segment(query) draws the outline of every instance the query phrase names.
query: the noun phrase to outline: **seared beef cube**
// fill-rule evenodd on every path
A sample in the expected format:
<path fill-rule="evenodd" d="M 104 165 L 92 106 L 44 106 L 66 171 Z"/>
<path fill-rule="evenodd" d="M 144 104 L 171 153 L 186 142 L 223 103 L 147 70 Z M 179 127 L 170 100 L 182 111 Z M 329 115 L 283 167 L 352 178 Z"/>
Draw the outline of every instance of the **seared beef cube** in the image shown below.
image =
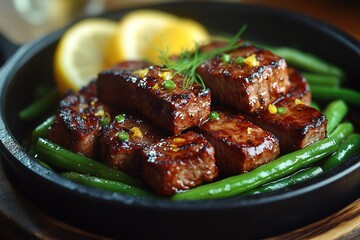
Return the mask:
<path fill-rule="evenodd" d="M 294 69 L 288 68 L 289 78 L 291 84 L 291 88 L 285 97 L 281 98 L 274 102 L 276 108 L 259 110 L 249 115 L 249 116 L 254 123 L 273 133 L 279 138 L 281 153 L 285 153 L 303 148 L 312 143 L 326 137 L 326 132 L 327 120 L 326 116 L 314 108 L 308 106 L 311 102 L 311 96 L 308 83 L 304 77 Z M 280 113 L 277 111 L 281 106 L 285 111 Z"/>
<path fill-rule="evenodd" d="M 280 140 L 280 145 L 281 153 L 285 153 L 303 148 L 310 144 L 326 137 L 327 117 L 317 110 L 305 104 L 298 98 L 287 97 L 275 103 L 276 108 L 262 110 L 256 111 L 250 115 L 251 119 L 254 123 L 271 132 Z M 286 109 L 280 112 L 279 111 L 280 107 Z"/>
<path fill-rule="evenodd" d="M 297 98 L 303 101 L 306 105 L 310 105 L 311 103 L 311 96 L 310 89 L 309 85 L 307 81 L 296 69 L 292 68 L 288 68 L 289 82 L 290 80 L 291 86 L 289 91 L 286 95 L 286 97 L 290 97 Z"/>
<path fill-rule="evenodd" d="M 123 171 L 134 175 L 141 172 L 141 163 L 137 154 L 139 150 L 156 142 L 161 139 L 160 134 L 150 125 L 134 115 L 124 114 L 116 116 L 111 124 L 103 127 L 100 134 L 100 138 L 101 160 L 107 164 Z"/>
<path fill-rule="evenodd" d="M 186 133 L 164 139 L 146 148 L 142 151 L 143 163 L 143 175 L 144 179 L 158 194 L 170 196 L 179 191 L 189 189 L 198 186 L 205 182 L 213 181 L 218 175 L 218 169 L 215 164 L 214 149 L 208 141 L 204 137 L 197 133 L 191 131 Z"/>
<path fill-rule="evenodd" d="M 224 55 L 219 55 L 207 61 L 199 66 L 197 71 L 204 81 L 206 86 L 210 88 L 214 98 L 238 110 L 248 113 L 252 112 L 256 110 L 265 108 L 276 99 L 285 95 L 288 91 L 290 87 L 290 83 L 288 78 L 286 61 L 278 56 L 267 50 L 257 48 L 251 45 L 246 45 L 225 54 L 230 57 L 224 60 Z M 209 51 L 222 45 L 218 43 L 213 43 L 203 47 L 201 51 Z"/>
<path fill-rule="evenodd" d="M 158 66 L 151 66 L 151 67 L 139 70 L 133 72 L 108 70 L 100 73 L 98 80 L 98 87 L 99 97 L 103 102 L 135 110 L 141 113 L 165 131 L 174 134 L 179 134 L 186 129 L 203 123 L 207 118 L 210 112 L 210 103 L 211 97 L 209 89 L 203 89 L 201 85 L 196 83 L 183 90 L 183 78 L 180 74 L 173 75 L 173 72 L 165 70 Z M 165 81 L 169 84 L 170 79 L 174 84 L 171 89 L 167 89 L 163 86 Z"/>
<path fill-rule="evenodd" d="M 115 112 L 108 106 L 99 101 L 96 80 L 92 80 L 89 85 L 84 87 L 77 93 L 69 91 L 60 102 L 55 121 L 49 132 L 49 139 L 72 151 L 83 154 L 88 157 L 96 158 L 99 151 L 98 142 L 99 132 L 101 128 L 101 123 L 104 118 L 110 118 Z M 125 61 L 113 66 L 112 69 L 127 71 L 132 71 L 136 69 L 148 66 L 148 63 L 141 61 Z"/>
<path fill-rule="evenodd" d="M 60 105 L 57 111 L 55 120 L 49 131 L 48 137 L 52 141 L 74 152 L 80 153 L 88 157 L 95 158 L 97 157 L 98 149 L 98 136 L 103 118 L 108 117 L 110 110 L 103 104 L 97 98 L 96 84 L 93 80 L 88 86 L 81 89 L 78 93 L 70 92 L 60 101 Z"/>
<path fill-rule="evenodd" d="M 216 165 L 218 166 L 220 173 L 231 175 L 247 172 L 261 165 L 271 161 L 278 157 L 280 151 L 278 139 L 271 133 L 266 131 L 249 121 L 242 115 L 237 112 L 226 110 L 223 108 L 212 108 L 219 114 L 219 118 L 214 120 L 210 119 L 198 128 L 199 130 L 207 140 L 211 143 L 215 150 Z"/>

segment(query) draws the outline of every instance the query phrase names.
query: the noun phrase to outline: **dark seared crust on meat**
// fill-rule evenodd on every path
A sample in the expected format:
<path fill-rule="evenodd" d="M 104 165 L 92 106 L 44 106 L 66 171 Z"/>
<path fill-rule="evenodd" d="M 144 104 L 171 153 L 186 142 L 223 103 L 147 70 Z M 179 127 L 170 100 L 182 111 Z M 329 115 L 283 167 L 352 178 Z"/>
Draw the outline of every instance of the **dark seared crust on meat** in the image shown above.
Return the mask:
<path fill-rule="evenodd" d="M 125 172 L 135 175 L 141 172 L 141 163 L 138 155 L 138 151 L 160 140 L 162 135 L 146 122 L 134 115 L 125 114 L 125 121 L 118 121 L 114 120 L 111 124 L 102 128 L 100 135 L 100 140 L 101 160 L 107 164 Z M 130 139 L 126 141 L 119 140 L 118 132 L 125 132 L 129 134 Z"/>
<path fill-rule="evenodd" d="M 74 152 L 80 153 L 88 157 L 97 158 L 99 153 L 99 145 L 98 147 L 99 134 L 103 117 L 110 117 L 114 116 L 115 112 L 110 106 L 106 105 L 99 101 L 97 87 L 97 80 L 92 80 L 88 85 L 84 87 L 77 93 L 69 91 L 60 102 L 54 123 L 51 127 L 48 136 L 50 140 Z M 125 61 L 115 65 L 111 69 L 121 70 L 130 72 L 141 67 L 146 67 L 150 65 L 146 62 L 140 61 Z"/>
<path fill-rule="evenodd" d="M 127 71 L 114 71 L 112 70 L 101 72 L 98 79 L 98 87 L 99 97 L 104 103 L 113 104 L 135 110 L 144 115 L 163 130 L 173 134 L 178 134 L 188 128 L 199 125 L 205 121 L 210 112 L 210 106 L 211 96 L 209 88 L 205 90 L 198 84 L 194 84 L 185 90 L 182 87 L 183 77 L 179 75 L 172 76 L 172 80 L 176 85 L 175 90 L 167 90 L 162 86 L 165 80 L 164 75 L 165 70 L 158 66 L 152 66 L 142 71 L 131 72 Z"/>
<path fill-rule="evenodd" d="M 284 96 L 287 97 L 297 98 L 303 101 L 306 105 L 310 105 L 311 103 L 311 98 L 310 87 L 306 79 L 302 76 L 300 72 L 293 68 L 288 68 L 289 82 L 290 80 L 291 85 L 290 89 L 286 95 Z M 283 98 L 279 98 L 277 101 L 281 100 Z"/>
<path fill-rule="evenodd" d="M 290 83 L 288 79 L 287 69 L 287 65 L 284 59 L 267 50 L 257 48 L 251 45 L 246 45 L 227 53 L 231 56 L 231 61 L 226 63 L 221 60 L 221 54 L 207 61 L 199 66 L 197 71 L 207 86 L 211 89 L 213 97 L 222 102 L 236 109 L 246 113 L 252 112 L 258 109 L 266 108 L 270 103 L 283 96 L 287 93 L 290 87 Z M 258 66 L 252 66 L 245 63 L 236 63 L 237 57 L 248 57 L 254 54 L 259 64 Z M 212 49 L 220 47 L 221 43 L 215 42 L 201 48 L 202 51 L 208 51 Z"/>
<path fill-rule="evenodd" d="M 213 181 L 218 175 L 218 169 L 215 164 L 214 149 L 208 141 L 200 134 L 191 131 L 177 136 L 173 136 L 162 140 L 146 148 L 142 151 L 143 165 L 143 176 L 145 181 L 159 194 L 169 196 L 181 190 L 186 190 L 198 186 L 205 182 Z"/>
<path fill-rule="evenodd" d="M 222 108 L 211 108 L 218 112 L 220 117 L 218 120 L 210 120 L 210 119 L 198 128 L 205 138 L 211 143 L 215 150 L 216 165 L 218 166 L 220 173 L 233 175 L 249 171 L 261 165 L 271 161 L 277 158 L 280 152 L 279 141 L 273 134 L 262 129 L 258 126 L 249 121 L 242 115 L 237 112 Z"/>
<path fill-rule="evenodd" d="M 60 105 L 58 109 L 54 123 L 50 128 L 48 136 L 50 140 L 74 152 L 80 153 L 88 157 L 96 158 L 98 153 L 98 135 L 101 128 L 101 124 L 102 118 L 109 115 L 110 109 L 100 102 L 97 97 L 96 83 L 93 80 L 89 85 L 83 88 L 77 93 L 70 92 L 60 101 Z"/>
<path fill-rule="evenodd" d="M 279 138 L 281 153 L 286 153 L 303 148 L 310 144 L 326 137 L 326 132 L 327 120 L 326 116 L 314 108 L 304 104 L 296 104 L 297 98 L 287 97 L 274 104 L 278 107 L 285 107 L 286 112 L 282 114 L 272 114 L 267 110 L 262 110 L 256 111 L 250 115 L 251 118 L 254 123 L 271 132 Z"/>
<path fill-rule="evenodd" d="M 327 120 L 326 116 L 314 108 L 308 106 L 311 102 L 311 97 L 309 85 L 305 78 L 296 70 L 292 68 L 288 68 L 289 78 L 291 85 L 290 89 L 286 96 L 275 101 L 275 105 L 278 107 L 285 107 L 286 111 L 285 114 L 271 114 L 267 109 L 255 111 L 249 115 L 250 119 L 256 124 L 273 133 L 279 138 L 281 152 L 286 153 L 303 148 L 312 143 L 326 137 L 326 132 Z M 304 104 L 296 104 L 295 99 L 301 100 Z"/>

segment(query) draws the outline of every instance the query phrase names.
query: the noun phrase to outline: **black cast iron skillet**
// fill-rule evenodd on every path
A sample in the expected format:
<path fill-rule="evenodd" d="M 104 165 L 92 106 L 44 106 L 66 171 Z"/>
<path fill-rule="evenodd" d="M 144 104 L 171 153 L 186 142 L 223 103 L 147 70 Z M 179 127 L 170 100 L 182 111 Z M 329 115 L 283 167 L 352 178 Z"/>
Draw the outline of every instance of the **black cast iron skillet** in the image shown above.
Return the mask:
<path fill-rule="evenodd" d="M 21 47 L 4 65 L 0 74 L 1 117 L 0 128 L 1 149 L 14 182 L 29 200 L 44 211 L 71 224 L 105 236 L 120 238 L 125 236 L 138 237 L 150 237 L 177 239 L 228 238 L 243 239 L 262 238 L 286 232 L 310 223 L 335 212 L 360 196 L 360 152 L 357 153 L 340 166 L 308 182 L 289 188 L 266 194 L 217 200 L 176 202 L 166 199 L 137 199 L 125 195 L 103 191 L 78 185 L 64 179 L 33 161 L 23 146 L 30 128 L 36 123 L 23 124 L 18 117 L 18 112 L 31 101 L 36 86 L 43 83 L 53 84 L 52 62 L 54 49 L 65 28 Z M 346 71 L 348 78 L 346 86 L 360 90 L 355 81 L 360 79 L 358 64 L 360 60 L 360 48 L 359 43 L 342 32 L 332 27 L 308 17 L 264 7 L 227 3 L 182 2 L 152 5 L 146 7 L 171 12 L 183 17 L 193 18 L 201 22 L 213 33 L 236 33 L 243 24 L 249 24 L 243 38 L 274 45 L 284 45 L 298 48 L 315 54 L 339 66 Z M 125 8 L 101 16 L 116 20 L 134 8 Z M 351 109 L 351 115 L 357 116 L 360 109 Z"/>

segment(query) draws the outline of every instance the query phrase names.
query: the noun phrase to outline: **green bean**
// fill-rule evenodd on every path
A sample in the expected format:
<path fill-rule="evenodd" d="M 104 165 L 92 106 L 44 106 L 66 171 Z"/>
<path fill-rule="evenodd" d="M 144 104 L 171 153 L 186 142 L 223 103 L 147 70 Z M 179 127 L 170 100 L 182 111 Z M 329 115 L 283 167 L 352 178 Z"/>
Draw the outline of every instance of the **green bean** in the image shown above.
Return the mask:
<path fill-rule="evenodd" d="M 55 119 L 55 116 L 53 115 L 49 117 L 43 122 L 35 128 L 32 132 L 32 136 L 33 142 L 36 142 L 38 138 L 46 138 L 50 127 L 53 123 Z"/>
<path fill-rule="evenodd" d="M 70 180 L 80 184 L 83 185 L 87 186 L 101 189 L 113 192 L 118 192 L 138 197 L 152 197 L 156 196 L 156 195 L 144 189 L 128 185 L 121 182 L 106 179 L 88 175 L 86 174 L 82 174 L 74 172 L 65 172 L 60 175 Z"/>
<path fill-rule="evenodd" d="M 342 123 L 337 127 L 329 137 L 318 141 L 304 148 L 282 156 L 271 162 L 258 167 L 253 170 L 246 173 L 230 177 L 211 183 L 207 184 L 185 191 L 177 193 L 171 197 L 176 200 L 188 200 L 213 199 L 231 197 L 250 190 L 269 182 L 274 181 L 295 172 L 300 169 L 304 168 L 329 155 L 335 152 L 340 142 L 353 131 L 353 125 L 350 123 Z"/>
<path fill-rule="evenodd" d="M 327 105 L 323 111 L 324 115 L 327 116 L 328 121 L 327 126 L 327 133 L 331 133 L 335 128 L 344 118 L 348 112 L 348 107 L 344 100 L 340 99 L 331 102 Z"/>
<path fill-rule="evenodd" d="M 352 89 L 346 88 L 335 88 L 329 87 L 311 86 L 310 89 L 312 93 L 312 95 L 314 99 L 330 101 L 332 100 L 341 99 L 348 103 L 349 104 L 356 106 L 360 106 L 360 92 L 357 91 Z"/>
<path fill-rule="evenodd" d="M 321 108 L 320 107 L 316 102 L 312 101 L 310 105 L 312 107 L 318 110 L 319 111 L 321 111 Z"/>
<path fill-rule="evenodd" d="M 21 120 L 27 121 L 36 119 L 42 116 L 55 106 L 55 104 L 59 97 L 57 89 L 54 89 L 50 91 L 45 95 L 40 98 L 39 98 L 23 109 L 19 112 L 19 116 Z"/>
<path fill-rule="evenodd" d="M 289 66 L 297 67 L 301 69 L 316 73 L 333 75 L 343 79 L 345 75 L 343 71 L 338 67 L 327 62 L 312 54 L 292 48 L 286 47 L 272 47 L 268 49 L 285 59 Z"/>
<path fill-rule="evenodd" d="M 332 75 L 325 74 L 321 74 L 304 72 L 301 74 L 307 79 L 308 83 L 312 86 L 320 86 L 335 87 L 339 87 L 341 80 L 339 77 Z"/>
<path fill-rule="evenodd" d="M 338 145 L 348 136 L 353 133 L 354 129 L 354 127 L 352 123 L 348 122 L 342 122 L 329 134 L 329 138 L 330 138 L 334 139 L 337 143 Z"/>
<path fill-rule="evenodd" d="M 44 167 L 50 170 L 53 170 L 50 165 L 43 161 L 39 160 L 38 159 L 38 163 Z"/>
<path fill-rule="evenodd" d="M 51 166 L 59 168 L 65 171 L 73 171 L 85 174 L 90 174 L 99 177 L 111 180 L 122 182 L 129 185 L 134 186 L 142 186 L 143 184 L 140 180 L 133 177 L 123 172 L 92 159 L 88 158 L 84 156 L 70 151 L 48 140 L 43 138 L 39 138 L 36 144 L 36 151 L 43 161 L 47 162 Z"/>
<path fill-rule="evenodd" d="M 333 168 L 338 165 L 345 160 L 351 155 L 360 149 L 360 134 L 356 133 L 352 133 L 349 137 L 345 139 L 339 147 L 337 151 L 332 155 L 323 163 L 322 167 L 325 171 Z"/>
<path fill-rule="evenodd" d="M 261 186 L 247 192 L 245 192 L 245 195 L 257 194 L 267 192 L 273 191 L 287 187 L 298 183 L 303 182 L 321 174 L 323 171 L 321 167 L 317 166 L 306 169 L 303 169 L 299 171 L 294 174 L 287 177 Z"/>
<path fill-rule="evenodd" d="M 41 84 L 37 86 L 35 87 L 37 88 L 35 88 L 33 96 L 36 98 L 40 98 L 48 93 L 49 89 L 49 88 L 50 87 L 45 84 Z"/>

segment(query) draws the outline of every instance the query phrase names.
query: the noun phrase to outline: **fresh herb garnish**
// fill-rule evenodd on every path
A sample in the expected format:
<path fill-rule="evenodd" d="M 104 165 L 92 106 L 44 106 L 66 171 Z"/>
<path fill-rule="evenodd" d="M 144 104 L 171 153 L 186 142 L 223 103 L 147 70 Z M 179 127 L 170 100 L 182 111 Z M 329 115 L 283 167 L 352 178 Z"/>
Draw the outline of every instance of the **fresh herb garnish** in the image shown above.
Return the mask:
<path fill-rule="evenodd" d="M 231 60 L 231 56 L 228 54 L 223 54 L 221 58 L 222 62 L 225 63 L 229 63 Z"/>
<path fill-rule="evenodd" d="M 117 136 L 120 141 L 128 141 L 130 138 L 129 134 L 127 132 L 123 131 L 119 132 L 118 132 Z"/>
<path fill-rule="evenodd" d="M 164 81 L 163 85 L 166 90 L 174 90 L 176 87 L 175 83 L 171 80 L 168 80 Z"/>
<path fill-rule="evenodd" d="M 244 62 L 245 58 L 240 56 L 236 58 L 235 61 L 236 64 L 242 64 Z"/>
<path fill-rule="evenodd" d="M 211 111 L 209 117 L 211 120 L 219 120 L 220 118 L 220 117 L 219 113 L 215 111 Z"/>
<path fill-rule="evenodd" d="M 120 114 L 116 116 L 115 119 L 116 122 L 124 122 L 125 120 L 125 114 Z"/>
<path fill-rule="evenodd" d="M 194 51 L 185 51 L 180 54 L 176 60 L 171 59 L 167 57 L 167 52 L 161 52 L 160 59 L 164 64 L 168 70 L 173 70 L 174 74 L 183 74 L 184 78 L 182 85 L 183 89 L 186 89 L 190 86 L 195 82 L 201 84 L 204 89 L 207 89 L 200 75 L 195 71 L 199 66 L 207 60 L 219 55 L 235 49 L 239 47 L 245 43 L 239 41 L 239 39 L 245 30 L 247 26 L 245 24 L 236 35 L 232 38 L 229 41 L 224 47 L 215 49 L 209 52 L 199 52 L 199 45 L 197 44 Z"/>

